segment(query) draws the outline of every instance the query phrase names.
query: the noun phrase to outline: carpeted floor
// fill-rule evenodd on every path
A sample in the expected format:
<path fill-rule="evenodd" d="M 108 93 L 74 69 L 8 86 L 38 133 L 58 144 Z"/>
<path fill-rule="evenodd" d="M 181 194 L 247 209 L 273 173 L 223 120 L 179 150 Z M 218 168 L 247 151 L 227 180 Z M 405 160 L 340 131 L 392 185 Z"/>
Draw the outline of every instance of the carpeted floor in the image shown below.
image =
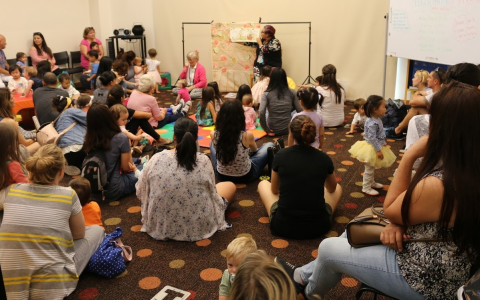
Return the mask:
<path fill-rule="evenodd" d="M 299 265 L 311 262 L 317 255 L 317 249 L 322 238 L 304 241 L 279 238 L 271 235 L 266 212 L 257 192 L 258 181 L 245 185 L 238 185 L 235 200 L 226 212 L 227 221 L 233 224 L 233 228 L 215 234 L 211 238 L 194 243 L 169 241 L 156 241 L 146 234 L 139 232 L 141 225 L 140 203 L 134 194 L 119 201 L 101 205 L 102 217 L 107 232 L 111 232 L 119 225 L 124 231 L 122 241 L 134 249 L 134 256 L 125 273 L 114 279 L 105 279 L 86 272 L 81 277 L 76 290 L 68 299 L 150 299 L 167 285 L 192 292 L 190 299 L 218 299 L 218 288 L 223 271 L 226 267 L 226 261 L 223 252 L 230 241 L 241 235 L 250 235 L 256 240 L 258 247 L 273 256 L 280 255 L 290 262 Z M 346 223 L 364 209 L 384 199 L 388 185 L 379 197 L 366 196 L 361 191 L 363 165 L 349 156 L 348 150 L 353 143 L 361 138 L 360 134 L 344 135 L 348 128 L 325 128 L 325 150 L 334 162 L 337 180 L 343 188 L 344 193 L 334 215 L 334 223 L 332 229 L 326 236 L 330 237 L 337 236 L 344 231 Z M 324 299 L 353 299 L 359 284 L 354 278 L 344 277 L 338 285 Z M 398 164 L 394 163 L 390 168 L 376 171 L 376 181 L 389 185 L 394 170 Z M 168 107 L 174 99 L 169 90 L 156 95 L 160 106 Z M 401 141 L 387 140 L 396 155 L 400 159 L 399 151 L 405 144 Z M 353 117 L 353 106 L 347 104 L 345 108 L 346 122 L 349 123 Z M 256 141 L 260 145 L 274 139 L 266 137 Z M 65 186 L 71 178 L 67 176 L 62 182 Z M 372 295 L 365 294 L 364 299 L 372 299 Z M 210 152 L 205 148 L 201 149 L 205 152 Z"/>

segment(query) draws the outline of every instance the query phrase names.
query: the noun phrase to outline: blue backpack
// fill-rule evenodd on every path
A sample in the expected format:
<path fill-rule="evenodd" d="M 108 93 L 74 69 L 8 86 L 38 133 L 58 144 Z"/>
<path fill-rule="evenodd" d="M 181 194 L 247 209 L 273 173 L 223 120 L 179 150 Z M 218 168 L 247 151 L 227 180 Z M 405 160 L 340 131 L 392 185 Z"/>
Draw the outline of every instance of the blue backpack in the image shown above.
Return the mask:
<path fill-rule="evenodd" d="M 122 229 L 118 226 L 113 233 L 107 234 L 99 247 L 92 256 L 87 266 L 87 270 L 93 273 L 110 279 L 122 273 L 126 270 L 126 266 L 125 261 L 132 261 L 132 251 L 131 247 L 123 245 L 122 241 L 119 239 L 122 235 Z"/>

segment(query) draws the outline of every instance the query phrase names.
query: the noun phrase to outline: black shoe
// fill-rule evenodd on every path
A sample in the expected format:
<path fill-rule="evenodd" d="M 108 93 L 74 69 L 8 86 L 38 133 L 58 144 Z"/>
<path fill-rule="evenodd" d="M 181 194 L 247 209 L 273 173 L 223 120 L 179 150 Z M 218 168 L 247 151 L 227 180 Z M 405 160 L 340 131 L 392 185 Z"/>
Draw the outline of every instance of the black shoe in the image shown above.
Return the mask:
<path fill-rule="evenodd" d="M 297 295 L 299 293 L 303 295 L 305 299 L 307 299 L 304 293 L 305 287 L 305 286 L 299 283 L 294 280 L 294 272 L 297 267 L 289 263 L 284 259 L 278 256 L 276 256 L 274 260 L 274 261 L 282 267 L 285 271 L 291 280 L 295 287 Z"/>

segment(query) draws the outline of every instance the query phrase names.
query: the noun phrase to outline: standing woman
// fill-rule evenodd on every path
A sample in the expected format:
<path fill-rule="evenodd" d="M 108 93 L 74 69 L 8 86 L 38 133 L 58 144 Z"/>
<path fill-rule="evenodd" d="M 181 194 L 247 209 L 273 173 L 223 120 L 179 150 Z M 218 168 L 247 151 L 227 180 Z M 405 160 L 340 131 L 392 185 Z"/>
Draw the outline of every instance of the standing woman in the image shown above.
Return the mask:
<path fill-rule="evenodd" d="M 32 64 L 35 68 L 40 61 L 46 60 L 50 62 L 51 66 L 51 70 L 54 74 L 58 76 L 61 72 L 56 64 L 55 66 L 56 61 L 53 55 L 52 50 L 48 47 L 46 42 L 42 33 L 36 31 L 33 35 L 33 44 L 30 50 L 30 56 L 32 60 Z"/>
<path fill-rule="evenodd" d="M 84 149 L 87 154 L 92 150 L 103 151 L 105 155 L 105 163 L 107 171 L 107 176 L 109 184 L 108 189 L 103 193 L 106 201 L 114 201 L 131 194 L 135 192 L 135 184 L 137 180 L 129 165 L 132 160 L 131 150 L 128 137 L 122 133 L 119 126 L 106 105 L 99 103 L 93 103 L 87 114 L 87 131 L 85 136 Z"/>
<path fill-rule="evenodd" d="M 65 159 L 60 148 L 54 145 L 50 144 L 41 147 L 35 155 L 27 159 L 26 166 L 30 183 L 18 183 L 10 186 L 3 190 L 0 196 L 4 201 L 4 215 L 0 230 L 0 263 L 4 280 L 9 283 L 5 285 L 8 299 L 63 299 L 75 290 L 80 276 L 94 253 L 104 238 L 104 229 L 97 225 L 86 227 L 81 204 L 77 195 L 70 187 L 59 186 L 64 174 Z"/>
<path fill-rule="evenodd" d="M 296 110 L 297 113 L 302 111 L 298 98 L 297 98 L 294 90 L 289 89 L 285 70 L 276 68 L 272 71 L 270 81 L 267 89 L 263 94 L 259 110 L 260 116 L 260 122 L 263 129 L 269 136 L 282 135 L 288 135 L 288 124 L 290 123 L 292 110 Z M 267 108 L 268 110 L 268 119 L 267 116 Z"/>
<path fill-rule="evenodd" d="M 336 74 L 337 70 L 332 64 L 328 64 L 322 68 L 322 81 L 316 88 L 320 94 L 324 95 L 324 100 L 322 106 L 319 106 L 317 110 L 323 116 L 324 120 L 324 127 L 334 127 L 343 124 L 345 116 L 344 115 L 344 108 L 345 92 L 342 86 L 337 82 L 336 78 Z"/>
<path fill-rule="evenodd" d="M 282 68 L 282 53 L 281 44 L 279 40 L 275 36 L 276 31 L 274 27 L 270 25 L 265 25 L 261 32 L 261 38 L 257 38 L 257 43 L 249 43 L 245 44 L 256 48 L 256 58 L 254 64 L 254 78 L 257 83 L 260 76 L 260 72 L 263 66 L 269 66 L 277 68 Z"/>
<path fill-rule="evenodd" d="M 265 144 L 258 148 L 252 133 L 245 130 L 245 117 L 243 108 L 240 101 L 232 100 L 224 103 L 217 117 L 215 131 L 211 132 L 212 140 L 210 145 L 211 155 L 217 175 L 220 181 L 231 181 L 235 183 L 247 183 L 258 179 L 262 171 L 267 164 L 268 160 L 267 152 L 267 148 L 274 145 L 270 142 Z"/>
<path fill-rule="evenodd" d="M 104 50 L 102 44 L 100 40 L 96 38 L 95 33 L 95 29 L 92 27 L 86 27 L 84 30 L 83 35 L 83 39 L 80 44 L 81 60 L 81 65 L 84 69 L 88 70 L 89 66 L 89 60 L 87 52 L 91 50 L 90 45 L 93 41 L 94 42 L 98 43 L 99 49 L 99 59 L 101 59 L 104 54 Z"/>
<path fill-rule="evenodd" d="M 317 132 L 316 126 L 310 117 L 306 115 L 298 115 L 292 121 L 289 126 L 296 144 L 285 149 L 280 150 L 274 158 L 271 177 L 271 181 L 261 181 L 258 187 L 259 194 L 266 208 L 270 221 L 270 228 L 272 235 L 296 239 L 308 239 L 320 237 L 330 230 L 333 213 L 341 197 L 342 191 L 336 180 L 333 163 L 328 155 L 310 146 L 315 139 Z"/>
<path fill-rule="evenodd" d="M 165 240 L 170 239 L 182 241 L 196 241 L 208 238 L 218 231 L 232 227 L 225 220 L 225 211 L 229 202 L 233 200 L 236 188 L 232 182 L 222 182 L 215 185 L 215 177 L 210 160 L 206 155 L 197 151 L 198 125 L 191 119 L 187 117 L 182 117 L 175 122 L 174 131 L 175 149 L 162 151 L 151 158 L 142 173 L 137 184 L 137 197 L 142 201 L 142 227 L 141 231 L 146 232 L 152 237 L 159 240 Z"/>

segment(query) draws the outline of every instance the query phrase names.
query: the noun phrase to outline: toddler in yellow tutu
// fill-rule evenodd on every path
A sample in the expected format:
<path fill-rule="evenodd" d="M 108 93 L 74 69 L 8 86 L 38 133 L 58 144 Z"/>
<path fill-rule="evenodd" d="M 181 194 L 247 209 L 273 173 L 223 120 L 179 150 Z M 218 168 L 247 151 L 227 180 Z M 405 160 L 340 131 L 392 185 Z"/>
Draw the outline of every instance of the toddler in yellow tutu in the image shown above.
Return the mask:
<path fill-rule="evenodd" d="M 385 115 L 386 110 L 385 101 L 381 96 L 370 95 L 364 105 L 364 110 L 367 117 L 364 127 L 364 141 L 357 141 L 351 148 L 349 152 L 353 158 L 355 158 L 364 163 L 365 167 L 363 178 L 362 192 L 373 197 L 379 195 L 379 191 L 374 190 L 383 188 L 383 185 L 374 181 L 374 173 L 375 169 L 384 168 L 391 166 L 395 162 L 396 158 L 395 154 L 386 146 L 385 138 L 385 134 L 381 117 Z"/>

